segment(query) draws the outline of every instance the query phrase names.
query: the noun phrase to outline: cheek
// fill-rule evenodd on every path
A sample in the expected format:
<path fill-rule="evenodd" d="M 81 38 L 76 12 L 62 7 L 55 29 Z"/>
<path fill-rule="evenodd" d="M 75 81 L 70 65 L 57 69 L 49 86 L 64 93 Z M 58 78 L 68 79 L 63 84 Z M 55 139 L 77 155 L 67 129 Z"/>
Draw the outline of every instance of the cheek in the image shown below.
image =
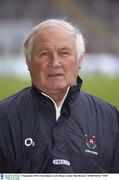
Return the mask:
<path fill-rule="evenodd" d="M 67 84 L 68 82 L 70 86 L 72 86 L 76 84 L 76 82 L 79 70 L 79 63 L 75 61 L 75 62 L 70 63 L 70 64 L 71 65 L 67 66 L 67 71 L 66 76 Z"/>
<path fill-rule="evenodd" d="M 30 71 L 33 76 L 34 76 L 41 77 L 39 76 L 43 77 L 46 73 L 46 69 L 47 69 L 45 64 L 44 64 L 39 61 L 34 61 L 35 62 L 31 63 L 31 66 Z"/>
<path fill-rule="evenodd" d="M 77 61 L 72 61 L 69 65 L 68 67 L 67 65 L 67 69 L 68 73 L 72 76 L 77 76 L 78 75 L 79 67 L 79 62 Z"/>

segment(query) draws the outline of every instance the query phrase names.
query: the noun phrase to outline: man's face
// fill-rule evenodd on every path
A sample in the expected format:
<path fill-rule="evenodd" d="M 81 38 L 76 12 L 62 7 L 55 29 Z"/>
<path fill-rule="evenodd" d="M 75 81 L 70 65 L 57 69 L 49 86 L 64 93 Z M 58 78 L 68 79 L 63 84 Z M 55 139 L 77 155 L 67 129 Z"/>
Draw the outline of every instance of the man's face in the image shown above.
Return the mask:
<path fill-rule="evenodd" d="M 33 48 L 31 56 L 31 60 L 28 64 L 31 76 L 32 81 L 35 86 L 40 89 L 48 95 L 59 93 L 62 91 L 66 91 L 67 87 L 75 85 L 79 68 L 79 60 L 77 60 L 76 55 L 76 45 L 75 40 L 71 33 L 65 28 L 57 25 L 58 26 L 50 26 L 46 27 L 39 31 L 39 32 L 36 36 L 33 42 Z"/>

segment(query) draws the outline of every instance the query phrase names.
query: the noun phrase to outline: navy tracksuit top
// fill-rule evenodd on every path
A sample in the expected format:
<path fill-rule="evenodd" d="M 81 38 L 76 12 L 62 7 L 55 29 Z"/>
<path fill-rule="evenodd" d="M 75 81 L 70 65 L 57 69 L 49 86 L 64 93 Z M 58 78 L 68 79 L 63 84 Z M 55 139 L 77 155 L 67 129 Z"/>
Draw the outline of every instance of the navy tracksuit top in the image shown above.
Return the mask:
<path fill-rule="evenodd" d="M 45 96 L 34 86 L 27 88 L 12 96 L 0 102 L 0 172 L 17 173 L 99 173 L 104 173 L 119 172 L 119 113 L 116 108 L 96 97 L 80 91 L 81 83 L 81 79 L 78 78 L 76 86 L 70 88 L 61 110 L 61 114 L 57 122 L 56 119 L 56 111 L 53 103 L 49 98 Z"/>

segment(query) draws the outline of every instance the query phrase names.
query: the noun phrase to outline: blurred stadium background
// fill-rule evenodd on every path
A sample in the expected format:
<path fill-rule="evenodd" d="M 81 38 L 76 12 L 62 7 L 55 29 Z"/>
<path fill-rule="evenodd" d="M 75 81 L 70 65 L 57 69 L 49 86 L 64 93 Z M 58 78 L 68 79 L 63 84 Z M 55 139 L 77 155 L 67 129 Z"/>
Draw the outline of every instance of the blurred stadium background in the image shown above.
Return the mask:
<path fill-rule="evenodd" d="M 26 66 L 24 57 L 21 51 L 22 44 L 24 39 L 27 34 L 31 29 L 33 27 L 43 20 L 50 18 L 65 18 L 73 23 L 74 25 L 79 26 L 85 38 L 86 46 L 86 53 L 84 63 L 81 72 L 81 76 L 84 81 L 82 88 L 86 91 L 90 93 L 100 97 L 119 108 L 119 0 L 0 0 L 0 98 L 1 100 L 16 92 L 25 87 L 30 85 L 30 80 L 28 71 Z"/>

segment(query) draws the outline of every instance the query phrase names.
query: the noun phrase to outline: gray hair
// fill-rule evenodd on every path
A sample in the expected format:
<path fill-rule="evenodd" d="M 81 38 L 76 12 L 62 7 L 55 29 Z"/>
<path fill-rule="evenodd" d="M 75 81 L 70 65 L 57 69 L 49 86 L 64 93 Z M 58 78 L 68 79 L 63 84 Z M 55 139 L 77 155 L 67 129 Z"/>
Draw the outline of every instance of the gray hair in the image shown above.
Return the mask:
<path fill-rule="evenodd" d="M 42 22 L 33 28 L 31 32 L 28 35 L 25 40 L 23 45 L 24 51 L 25 56 L 27 61 L 30 61 L 31 59 L 31 55 L 33 46 L 33 42 L 34 38 L 38 32 L 42 29 L 47 26 L 51 26 L 58 25 L 65 27 L 69 32 L 71 32 L 74 37 L 76 41 L 76 45 L 77 59 L 80 60 L 80 59 L 85 52 L 85 45 L 84 41 L 83 36 L 78 28 L 76 28 L 70 23 L 64 20 L 54 19 L 48 19 L 50 20 L 46 20 Z"/>

